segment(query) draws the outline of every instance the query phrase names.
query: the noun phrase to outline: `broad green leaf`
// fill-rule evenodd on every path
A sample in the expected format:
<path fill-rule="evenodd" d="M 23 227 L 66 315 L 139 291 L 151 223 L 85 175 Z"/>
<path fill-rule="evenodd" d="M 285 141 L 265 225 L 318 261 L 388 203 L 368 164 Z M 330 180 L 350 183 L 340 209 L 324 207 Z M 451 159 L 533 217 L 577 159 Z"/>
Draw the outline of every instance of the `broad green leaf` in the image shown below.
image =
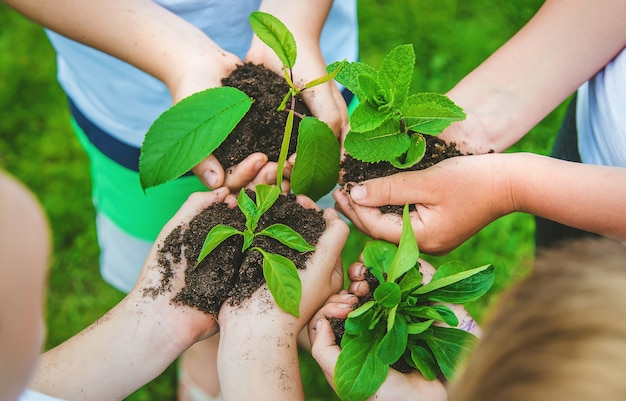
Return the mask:
<path fill-rule="evenodd" d="M 444 305 L 432 305 L 432 308 L 438 312 L 441 316 L 446 324 L 452 327 L 458 326 L 459 322 L 458 318 L 454 312 L 448 307 Z"/>
<path fill-rule="evenodd" d="M 334 373 L 334 382 L 336 391 L 342 400 L 351 401 L 365 401 L 378 390 L 386 378 L 389 368 L 389 366 L 381 362 L 376 353 L 376 332 L 368 332 L 367 334 L 351 338 L 351 340 L 342 344 L 342 349 L 337 360 Z"/>
<path fill-rule="evenodd" d="M 479 298 L 487 292 L 491 287 L 494 281 L 494 269 L 492 265 L 486 265 L 481 267 L 459 272 L 448 276 L 433 278 L 430 283 L 417 289 L 414 293 L 420 295 L 422 300 L 442 302 L 457 303 L 461 304 L 473 301 Z M 438 269 L 445 268 L 445 264 Z"/>
<path fill-rule="evenodd" d="M 280 195 L 280 190 L 278 187 L 271 185 L 260 184 L 255 186 L 256 198 L 256 208 L 257 208 L 259 217 L 263 215 L 276 201 Z"/>
<path fill-rule="evenodd" d="M 407 325 L 405 319 L 401 316 L 397 316 L 392 327 L 387 332 L 381 341 L 378 347 L 377 354 L 382 363 L 390 365 L 398 361 L 406 349 L 408 337 Z"/>
<path fill-rule="evenodd" d="M 381 283 L 375 290 L 374 293 L 374 299 L 382 306 L 386 308 L 391 308 L 396 306 L 400 303 L 401 299 L 401 291 L 399 285 L 395 283 L 391 282 Z"/>
<path fill-rule="evenodd" d="M 196 93 L 182 100 L 167 110 L 157 118 L 149 129 L 142 145 L 139 163 L 140 181 L 143 189 L 159 185 L 174 179 L 184 174 L 218 148 L 250 108 L 252 101 L 243 91 L 230 87 L 218 87 Z"/>
<path fill-rule="evenodd" d="M 431 320 L 427 320 L 415 323 L 409 323 L 407 326 L 407 331 L 409 335 L 414 335 L 419 334 L 431 327 L 435 320 L 433 319 L 429 319 Z"/>
<path fill-rule="evenodd" d="M 425 138 L 420 133 L 415 133 L 410 135 L 410 146 L 405 154 L 391 161 L 392 165 L 397 168 L 403 169 L 408 168 L 418 163 L 424 157 L 426 150 L 426 143 Z M 402 161 L 399 159 L 403 159 Z"/>
<path fill-rule="evenodd" d="M 352 113 L 350 117 L 350 127 L 351 131 L 359 133 L 364 133 L 375 129 L 381 127 L 382 124 L 391 119 L 392 119 L 393 115 L 390 111 L 380 110 L 371 102 L 365 102 L 359 104 Z M 389 125 L 385 128 L 390 131 L 394 131 L 397 124 L 395 122 L 391 125 Z"/>
<path fill-rule="evenodd" d="M 260 215 L 259 211 L 255 203 L 246 192 L 243 188 L 239 193 L 238 198 L 238 207 L 242 212 L 246 219 L 246 228 L 253 233 L 256 229 Z"/>
<path fill-rule="evenodd" d="M 255 234 L 258 235 L 264 235 L 270 237 L 295 250 L 299 252 L 313 251 L 315 248 L 307 243 L 305 239 L 297 232 L 288 226 L 280 223 L 276 223 Z"/>
<path fill-rule="evenodd" d="M 377 79 L 380 88 L 386 88 L 391 92 L 389 100 L 393 101 L 391 108 L 395 110 L 401 109 L 404 105 L 407 99 L 412 79 L 415 62 L 415 53 L 411 44 L 397 46 L 387 54 L 383 60 L 379 69 Z"/>
<path fill-rule="evenodd" d="M 425 305 L 421 304 L 423 305 L 409 307 L 405 307 L 402 312 L 407 315 L 411 316 L 415 318 L 428 319 L 434 319 L 443 322 L 445 321 L 445 318 L 441 315 L 437 309 L 430 305 Z"/>
<path fill-rule="evenodd" d="M 263 256 L 263 273 L 270 292 L 273 296 L 278 306 L 286 312 L 296 317 L 299 317 L 299 306 L 302 293 L 301 281 L 298 274 L 295 264 L 289 259 L 280 255 L 267 252 L 257 247 L 251 248 L 260 252 Z"/>
<path fill-rule="evenodd" d="M 327 82 L 335 78 L 336 76 L 347 62 L 348 61 L 343 61 L 338 63 L 337 68 L 336 68 L 331 72 L 306 84 L 305 83 L 304 89 L 308 89 L 319 85 Z"/>
<path fill-rule="evenodd" d="M 417 288 L 422 285 L 423 276 L 422 275 L 417 268 L 408 271 L 401 280 L 399 284 L 403 294 L 406 293 L 411 292 Z"/>
<path fill-rule="evenodd" d="M 410 145 L 410 140 L 409 135 L 400 131 L 399 124 L 392 119 L 386 121 L 379 127 L 371 131 L 360 133 L 352 131 L 348 132 L 344 142 L 344 146 L 349 155 L 359 160 L 372 163 L 379 162 L 384 160 L 389 161 L 401 155 L 406 152 Z"/>
<path fill-rule="evenodd" d="M 413 365 L 427 380 L 431 381 L 437 378 L 438 366 L 436 361 L 432 353 L 427 349 L 423 347 L 416 345 L 409 345 L 410 354 Z"/>
<path fill-rule="evenodd" d="M 431 135 L 438 135 L 453 122 L 464 120 L 466 116 L 462 109 L 444 95 L 433 93 L 420 93 L 410 96 L 407 100 L 406 104 L 401 111 L 406 123 L 406 128 L 413 131 Z"/>
<path fill-rule="evenodd" d="M 477 338 L 473 335 L 465 331 L 457 329 L 433 326 L 425 332 L 416 336 L 424 340 L 430 348 L 433 353 L 441 371 L 448 381 L 453 380 L 459 362 L 469 355 L 477 342 Z"/>
<path fill-rule="evenodd" d="M 370 329 L 370 327 L 376 319 L 378 308 L 372 308 L 377 304 L 372 301 L 369 301 L 356 310 L 351 312 L 346 320 L 344 325 L 346 333 L 353 335 L 359 335 Z"/>
<path fill-rule="evenodd" d="M 386 241 L 378 240 L 367 242 L 363 250 L 363 259 L 364 265 L 368 267 L 370 273 L 376 277 L 380 283 L 385 282 L 383 273 L 387 273 L 397 250 L 397 246 L 394 244 Z"/>
<path fill-rule="evenodd" d="M 220 224 L 218 224 L 211 229 L 207 235 L 205 239 L 200 253 L 197 260 L 196 265 L 200 263 L 203 259 L 225 240 L 234 235 L 238 234 L 242 235 L 243 233 L 239 231 L 232 227 Z"/>
<path fill-rule="evenodd" d="M 366 97 L 368 101 L 373 99 L 376 95 L 378 91 L 378 86 L 377 81 L 375 77 L 369 74 L 362 74 L 357 77 L 357 82 L 361 90 Z"/>
<path fill-rule="evenodd" d="M 327 72 L 332 72 L 338 69 L 340 64 L 344 63 L 341 68 L 341 69 L 335 77 L 335 80 L 344 86 L 356 96 L 358 100 L 362 103 L 366 101 L 366 96 L 358 85 L 357 79 L 359 75 L 366 74 L 375 77 L 377 76 L 377 71 L 365 63 L 359 62 L 351 62 L 344 61 L 340 62 L 334 62 L 326 67 Z"/>
<path fill-rule="evenodd" d="M 292 34 L 282 22 L 272 15 L 264 12 L 255 11 L 251 13 L 249 19 L 251 26 L 257 37 L 272 49 L 276 54 L 284 65 L 290 68 L 294 66 L 297 54 L 296 42 Z"/>
<path fill-rule="evenodd" d="M 296 158 L 291 177 L 291 183 L 292 191 L 296 194 L 304 194 L 315 201 L 330 192 L 336 185 L 338 180 L 340 167 L 340 145 L 332 130 L 322 121 L 312 117 L 306 117 L 300 121 L 296 151 Z"/>
<path fill-rule="evenodd" d="M 409 213 L 409 207 L 407 203 L 403 210 L 403 223 L 401 236 L 396 254 L 391 264 L 387 278 L 387 282 L 394 282 L 418 263 L 418 259 L 420 254 L 415 237 L 412 226 Z"/>

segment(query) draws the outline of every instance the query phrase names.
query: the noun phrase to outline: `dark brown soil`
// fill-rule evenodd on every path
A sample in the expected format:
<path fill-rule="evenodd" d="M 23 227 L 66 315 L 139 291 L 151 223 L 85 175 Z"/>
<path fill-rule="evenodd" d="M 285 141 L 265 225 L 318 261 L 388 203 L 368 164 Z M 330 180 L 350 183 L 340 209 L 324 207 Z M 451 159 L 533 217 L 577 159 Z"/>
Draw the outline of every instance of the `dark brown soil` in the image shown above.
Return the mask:
<path fill-rule="evenodd" d="M 185 273 L 185 287 L 174 297 L 172 301 L 194 307 L 207 313 L 216 315 L 221 305 L 230 297 L 233 304 L 237 304 L 248 297 L 265 282 L 262 267 L 263 258 L 258 251 L 249 251 L 241 252 L 243 237 L 239 235 L 232 236 L 221 244 L 195 268 L 195 263 L 202 247 L 205 238 L 210 229 L 219 224 L 229 225 L 241 231 L 245 230 L 245 217 L 238 208 L 229 209 L 224 203 L 216 203 L 203 211 L 191 221 L 188 228 L 179 227 L 169 234 L 159 252 L 159 262 L 162 274 L 162 278 L 159 288 L 150 288 L 143 291 L 147 295 L 152 296 L 168 289 L 172 273 L 171 263 L 185 258 L 188 267 Z M 280 223 L 288 225 L 303 236 L 309 244 L 315 245 L 325 228 L 325 222 L 321 212 L 304 208 L 297 203 L 294 195 L 281 195 L 277 201 L 262 217 L 259 222 L 258 231 L 272 224 Z M 252 247 L 257 246 L 267 251 L 290 258 L 298 268 L 304 268 L 307 260 L 311 252 L 300 253 L 271 238 L 261 236 L 254 240 Z M 254 199 L 254 192 L 248 191 L 249 195 Z"/>
<path fill-rule="evenodd" d="M 263 66 L 250 63 L 245 63 L 236 68 L 230 76 L 222 80 L 223 86 L 231 86 L 241 90 L 254 100 L 250 109 L 234 130 L 213 154 L 226 169 L 239 163 L 252 153 L 261 152 L 267 155 L 270 161 L 278 161 L 288 111 L 276 112 L 277 108 L 290 89 L 284 78 Z M 289 156 L 295 152 L 297 141 L 296 129 L 300 120 L 297 116 L 294 120 L 294 134 L 291 139 Z M 295 110 L 302 115 L 311 115 L 310 111 L 302 99 L 297 99 Z"/>

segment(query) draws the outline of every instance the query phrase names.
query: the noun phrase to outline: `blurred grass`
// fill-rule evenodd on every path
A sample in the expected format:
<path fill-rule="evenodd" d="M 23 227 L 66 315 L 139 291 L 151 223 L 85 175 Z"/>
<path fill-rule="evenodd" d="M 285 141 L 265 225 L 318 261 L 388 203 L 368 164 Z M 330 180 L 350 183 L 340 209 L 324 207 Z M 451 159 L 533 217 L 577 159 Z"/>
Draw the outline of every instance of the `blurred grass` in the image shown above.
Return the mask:
<path fill-rule="evenodd" d="M 47 212 L 53 229 L 54 255 L 51 265 L 47 303 L 48 348 L 58 344 L 90 324 L 124 296 L 103 282 L 98 271 L 98 249 L 94 224 L 94 212 L 90 198 L 89 168 L 87 160 L 71 131 L 64 95 L 55 80 L 54 53 L 41 28 L 19 16 L 2 4 L 0 8 L 0 165 L 26 183 L 40 199 Z M 520 28 L 542 4 L 542 0 L 525 0 L 516 2 L 444 0 L 359 0 L 361 55 L 364 62 L 377 66 L 388 51 L 399 44 L 413 43 L 417 59 L 412 91 L 432 91 L 444 93 L 494 51 Z M 491 263 L 496 267 L 496 282 L 488 297 L 470 306 L 471 312 L 479 318 L 498 292 L 524 274 L 532 261 L 534 224 L 531 216 L 516 214 L 497 220 L 449 255 L 442 257 L 426 257 L 437 266 L 449 259 L 461 259 L 474 266 Z M 548 152 L 564 111 L 562 105 L 512 149 L 544 154 Z M 175 400 L 176 371 L 173 365 L 154 381 L 130 396 L 130 400 Z M 308 400 L 336 400 L 311 357 L 303 354 L 302 368 Z M 344 253 L 347 262 L 354 261 L 365 237 L 354 235 Z"/>

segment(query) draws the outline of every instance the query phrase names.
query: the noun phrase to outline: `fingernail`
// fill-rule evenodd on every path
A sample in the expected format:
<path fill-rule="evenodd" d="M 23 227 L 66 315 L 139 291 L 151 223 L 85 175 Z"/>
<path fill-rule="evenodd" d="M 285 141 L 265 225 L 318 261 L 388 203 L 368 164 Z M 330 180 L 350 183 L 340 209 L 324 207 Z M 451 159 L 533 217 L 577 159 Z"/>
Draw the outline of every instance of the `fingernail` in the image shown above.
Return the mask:
<path fill-rule="evenodd" d="M 351 188 L 350 193 L 351 198 L 355 201 L 361 201 L 365 199 L 366 197 L 366 189 L 364 185 L 359 184 L 354 186 Z"/>
<path fill-rule="evenodd" d="M 206 184 L 212 188 L 216 186 L 217 182 L 217 176 L 214 170 L 208 170 L 204 172 L 203 176 L 205 180 Z"/>

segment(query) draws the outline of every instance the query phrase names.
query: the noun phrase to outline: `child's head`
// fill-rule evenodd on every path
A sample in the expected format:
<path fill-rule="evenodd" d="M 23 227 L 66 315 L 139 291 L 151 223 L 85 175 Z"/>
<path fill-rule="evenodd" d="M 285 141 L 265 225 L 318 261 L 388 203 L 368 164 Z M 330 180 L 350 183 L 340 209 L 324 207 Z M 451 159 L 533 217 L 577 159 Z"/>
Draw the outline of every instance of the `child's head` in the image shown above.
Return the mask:
<path fill-rule="evenodd" d="M 40 352 L 44 331 L 43 321 L 44 287 L 49 254 L 49 240 L 48 225 L 39 204 L 28 190 L 12 178 L 0 171 L 0 399 L 15 400 L 27 384 Z"/>
<path fill-rule="evenodd" d="M 620 243 L 604 239 L 600 240 L 583 240 L 570 243 L 560 249 L 546 252 L 537 259 L 533 272 L 501 297 L 486 326 L 484 336 L 450 390 L 450 401 L 479 400 L 528 401 L 544 399 L 555 401 L 622 399 L 626 393 L 626 381 L 623 376 L 626 371 L 626 247 Z"/>

